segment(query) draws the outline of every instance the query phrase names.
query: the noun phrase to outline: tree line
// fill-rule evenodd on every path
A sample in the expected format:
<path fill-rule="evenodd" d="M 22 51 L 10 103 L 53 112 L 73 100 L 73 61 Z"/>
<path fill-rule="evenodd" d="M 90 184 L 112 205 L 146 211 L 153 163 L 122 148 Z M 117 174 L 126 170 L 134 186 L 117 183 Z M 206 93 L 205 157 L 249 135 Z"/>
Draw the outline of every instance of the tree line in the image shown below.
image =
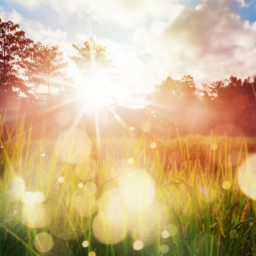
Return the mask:
<path fill-rule="evenodd" d="M 66 84 L 72 84 L 72 78 L 65 71 L 69 64 L 64 60 L 63 53 L 59 51 L 59 46 L 54 46 L 44 45 L 40 42 L 36 42 L 26 37 L 25 32 L 21 30 L 19 25 L 15 24 L 11 21 L 5 22 L 0 19 L 0 96 L 1 106 L 8 103 L 11 104 L 18 98 L 30 102 L 42 100 L 50 100 L 63 101 L 75 96 L 75 88 Z M 195 106 L 212 111 L 222 117 L 224 121 L 230 121 L 237 123 L 256 124 L 256 118 L 254 118 L 256 82 L 256 76 L 252 78 L 249 77 L 243 80 L 233 76 L 227 79 L 218 80 L 208 85 L 203 83 L 201 88 L 197 88 L 192 76 L 186 75 L 179 80 L 168 77 L 159 84 L 155 85 L 154 92 L 147 95 L 146 99 L 148 108 L 153 112 L 156 117 L 164 108 L 182 115 Z M 78 45 L 72 45 L 77 52 L 77 56 L 68 56 L 75 64 L 86 76 L 90 76 L 92 69 L 97 70 L 106 70 L 110 73 L 113 68 L 112 61 L 106 57 L 106 48 L 95 43 L 92 37 L 89 41 L 85 41 L 82 46 Z"/>

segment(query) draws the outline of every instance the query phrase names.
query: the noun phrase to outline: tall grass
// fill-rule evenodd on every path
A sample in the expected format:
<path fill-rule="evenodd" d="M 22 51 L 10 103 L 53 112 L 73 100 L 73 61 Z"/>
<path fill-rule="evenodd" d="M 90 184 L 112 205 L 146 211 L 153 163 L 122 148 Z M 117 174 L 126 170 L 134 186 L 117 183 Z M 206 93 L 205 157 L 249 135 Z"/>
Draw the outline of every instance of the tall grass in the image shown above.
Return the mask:
<path fill-rule="evenodd" d="M 93 180 L 97 186 L 96 200 L 102 197 L 106 192 L 117 186 L 113 175 L 113 166 L 117 160 L 132 158 L 134 162 L 132 166 L 143 169 L 153 177 L 156 190 L 155 201 L 163 206 L 164 212 L 164 220 L 157 228 L 153 227 L 154 235 L 152 237 L 150 225 L 145 235 L 150 237 L 140 250 L 135 250 L 133 246 L 135 241 L 144 239 L 130 233 L 120 242 L 114 245 L 101 243 L 96 237 L 92 229 L 92 223 L 97 213 L 85 217 L 74 211 L 74 198 L 77 192 L 78 183 L 87 183 L 76 175 L 78 169 L 85 170 L 89 168 L 89 161 L 84 161 L 79 165 L 62 162 L 58 157 L 58 151 L 62 150 L 57 137 L 56 142 L 44 140 L 43 133 L 40 141 L 31 141 L 32 128 L 26 138 L 24 134 L 24 120 L 12 131 L 8 131 L 9 136 L 0 141 L 0 188 L 0 255 L 87 255 L 92 251 L 99 255 L 186 255 L 190 256 L 197 255 L 215 256 L 234 255 L 256 255 L 255 239 L 256 203 L 245 195 L 238 185 L 238 173 L 240 169 L 241 162 L 249 158 L 256 147 L 255 138 L 235 138 L 219 137 L 212 135 L 208 137 L 198 136 L 178 137 L 173 140 L 166 140 L 159 138 L 148 138 L 145 133 L 140 139 L 134 139 L 131 131 L 130 138 L 116 139 L 102 139 L 98 149 L 96 140 L 92 139 L 93 148 L 91 156 L 95 161 L 98 172 Z M 47 219 L 51 214 L 52 220 L 50 226 L 37 228 L 28 226 L 22 217 L 24 204 L 22 199 L 11 201 L 9 183 L 17 175 L 25 181 L 26 191 L 42 191 L 45 196 L 44 205 L 48 206 L 43 220 L 47 223 Z M 53 237 L 54 245 L 50 251 L 44 253 L 38 251 L 35 245 L 35 240 L 38 233 L 46 231 Z M 170 236 L 166 237 L 160 234 L 169 227 Z M 88 241 L 88 247 L 83 248 L 82 241 Z M 59 176 L 64 178 L 64 183 L 58 183 Z M 1 124 L 0 135 L 3 133 L 4 123 Z M 150 146 L 152 142 L 156 143 L 156 149 Z M 139 218 L 143 223 L 146 216 Z M 54 229 L 55 224 L 59 230 Z M 224 184 L 230 184 L 229 188 Z M 120 173 L 120 177 L 125 173 Z"/>

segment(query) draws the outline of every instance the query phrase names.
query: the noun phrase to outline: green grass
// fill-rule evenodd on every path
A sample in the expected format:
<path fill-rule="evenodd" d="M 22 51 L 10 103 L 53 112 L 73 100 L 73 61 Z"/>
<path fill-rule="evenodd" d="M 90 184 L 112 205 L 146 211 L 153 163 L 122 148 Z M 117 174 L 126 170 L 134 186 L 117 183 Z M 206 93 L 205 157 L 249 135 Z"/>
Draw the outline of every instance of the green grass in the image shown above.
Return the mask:
<path fill-rule="evenodd" d="M 208 137 L 198 136 L 191 136 L 173 139 L 150 138 L 145 134 L 139 139 L 134 140 L 131 132 L 130 138 L 116 139 L 102 139 L 99 144 L 94 138 L 90 142 L 91 147 L 90 157 L 84 158 L 80 164 L 73 164 L 72 159 L 80 159 L 73 155 L 78 151 L 76 143 L 71 140 L 64 145 L 59 137 L 54 141 L 45 141 L 43 135 L 40 141 L 31 141 L 31 132 L 25 139 L 24 132 L 24 125 L 23 120 L 17 127 L 16 131 L 10 132 L 9 137 L 0 142 L 0 221 L 0 255 L 86 255 L 93 251 L 98 255 L 153 255 L 204 255 L 208 256 L 241 255 L 255 255 L 256 216 L 255 215 L 256 203 L 245 195 L 238 185 L 238 175 L 241 163 L 250 157 L 256 148 L 256 138 L 232 138 L 212 136 Z M 112 236 L 108 231 L 106 223 L 101 225 L 101 239 L 96 235 L 93 229 L 93 222 L 102 208 L 107 207 L 108 199 L 103 199 L 107 192 L 117 187 L 116 177 L 120 179 L 125 178 L 122 182 L 126 182 L 127 174 L 127 169 L 135 168 L 144 170 L 155 183 L 155 194 L 153 208 L 145 208 L 133 215 L 127 207 L 124 215 L 135 216 L 134 219 L 129 218 L 129 232 L 118 244 L 105 244 L 101 241 L 111 240 Z M 28 219 L 24 220 L 22 213 L 26 207 L 21 197 L 13 201 L 13 191 L 10 187 L 10 180 L 18 176 L 25 182 L 25 191 L 42 191 L 46 199 L 40 206 L 44 207 L 45 214 L 40 221 L 40 227 L 36 228 L 32 225 L 40 211 L 36 211 L 35 218 L 31 215 Z M 92 204 L 91 197 L 85 197 L 78 187 L 79 183 L 87 184 L 93 181 L 98 188 L 94 198 L 98 203 L 97 210 L 85 217 L 83 208 L 88 210 L 88 205 Z M 52 249 L 45 253 L 39 252 L 35 246 L 37 234 L 47 231 L 53 239 L 54 245 Z M 118 160 L 128 161 L 131 157 L 135 163 L 125 165 L 125 169 L 114 167 Z M 97 170 L 97 175 L 87 182 L 80 177 L 93 171 Z M 137 240 L 142 240 L 144 244 L 143 249 L 136 251 L 133 247 L 133 243 Z M 162 238 L 161 233 L 167 229 L 171 235 L 166 238 Z M 231 186 L 228 190 L 223 188 L 223 183 L 228 181 Z M 81 245 L 84 240 L 89 241 L 89 246 L 85 248 Z M 126 232 L 128 224 L 122 226 L 120 233 Z M 132 231 L 141 226 L 144 233 Z M 160 251 L 168 248 L 162 246 L 167 244 L 169 251 L 165 253 Z M 58 183 L 59 176 L 64 178 L 64 183 Z M 152 149 L 150 146 L 153 141 L 158 146 Z M 76 196 L 81 196 L 82 200 L 77 203 Z M 60 152 L 64 151 L 64 157 L 60 158 Z M 5 127 L 2 123 L 0 135 Z M 137 194 L 151 191 L 138 191 Z M 114 222 L 118 222 L 118 214 Z M 93 163 L 87 159 L 93 159 Z M 51 222 L 47 221 L 51 216 Z M 156 214 L 151 216 L 155 210 Z M 15 137 L 11 136 L 15 132 Z"/>

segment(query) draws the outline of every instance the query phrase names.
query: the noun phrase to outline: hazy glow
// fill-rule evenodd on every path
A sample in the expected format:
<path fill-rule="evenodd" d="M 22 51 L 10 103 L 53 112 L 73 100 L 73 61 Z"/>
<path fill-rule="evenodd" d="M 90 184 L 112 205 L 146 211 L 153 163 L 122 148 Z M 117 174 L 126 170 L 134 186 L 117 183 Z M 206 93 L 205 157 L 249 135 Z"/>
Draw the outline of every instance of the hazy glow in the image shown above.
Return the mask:
<path fill-rule="evenodd" d="M 39 228 L 47 226 L 51 223 L 52 219 L 52 215 L 50 209 L 44 205 L 40 204 L 33 204 L 29 205 L 25 205 L 23 206 L 22 215 L 22 220 L 24 224 L 28 227 L 33 228 Z"/>
<path fill-rule="evenodd" d="M 133 244 L 134 251 L 135 250 L 140 250 L 144 247 L 144 243 L 142 241 L 138 240 L 136 240 Z"/>
<path fill-rule="evenodd" d="M 34 245 L 36 249 L 40 252 L 45 253 L 49 251 L 53 248 L 54 244 L 54 242 L 50 234 L 46 232 L 41 232 L 35 237 L 34 241 Z"/>
<path fill-rule="evenodd" d="M 87 182 L 84 187 L 84 193 L 91 196 L 95 194 L 97 191 L 97 187 L 95 183 L 93 182 Z"/>
<path fill-rule="evenodd" d="M 128 164 L 133 164 L 134 163 L 134 159 L 132 158 L 130 158 L 127 160 Z"/>
<path fill-rule="evenodd" d="M 169 252 L 169 246 L 164 244 L 164 246 L 163 244 L 160 248 L 160 251 L 165 254 L 165 253 Z"/>
<path fill-rule="evenodd" d="M 97 240 L 105 244 L 114 244 L 118 243 L 124 239 L 126 237 L 127 233 L 127 229 L 126 225 L 119 226 L 117 225 L 112 225 L 110 224 L 108 219 L 106 219 L 106 215 L 103 213 L 99 213 L 95 218 L 93 222 L 92 227 L 93 233 Z"/>
<path fill-rule="evenodd" d="M 79 164 L 81 163 L 88 158 L 91 152 L 91 142 L 89 138 L 83 130 L 77 129 L 73 130 L 70 130 L 66 131 L 61 135 L 58 150 L 59 150 L 58 155 L 59 159 L 64 162 L 66 163 L 75 164 Z"/>
<path fill-rule="evenodd" d="M 59 182 L 57 183 L 63 183 L 64 181 L 64 177 L 60 176 L 57 181 Z"/>
<path fill-rule="evenodd" d="M 96 256 L 96 254 L 93 250 L 92 252 L 89 252 L 88 256 Z"/>
<path fill-rule="evenodd" d="M 88 157 L 84 163 L 84 164 L 81 165 L 76 167 L 75 172 L 78 177 L 83 180 L 90 180 L 94 178 L 97 175 L 98 171 L 98 167 L 97 162 L 93 159 L 89 157 Z"/>
<path fill-rule="evenodd" d="M 130 131 L 134 131 L 134 127 L 130 127 Z"/>
<path fill-rule="evenodd" d="M 8 184 L 7 187 L 7 191 L 8 199 L 12 201 L 18 200 L 20 198 L 24 195 L 25 191 L 25 185 L 24 181 L 20 178 L 18 177 L 14 177 L 16 178 L 11 179 Z"/>
<path fill-rule="evenodd" d="M 44 200 L 44 194 L 42 192 L 38 191 L 33 193 L 34 192 L 27 191 L 29 192 L 26 192 L 23 196 L 23 201 L 26 205 L 30 205 L 35 203 L 38 204 L 42 203 Z"/>
<path fill-rule="evenodd" d="M 95 197 L 85 192 L 85 191 L 86 190 L 82 191 L 79 190 L 75 196 L 74 200 L 74 204 L 73 207 L 75 212 L 84 217 L 88 217 L 92 215 L 96 211 L 97 207 L 96 201 Z"/>
<path fill-rule="evenodd" d="M 164 230 L 164 232 L 163 230 L 161 234 L 162 238 L 167 239 L 170 235 L 168 231 L 166 230 Z"/>
<path fill-rule="evenodd" d="M 157 237 L 159 237 L 161 231 L 161 227 L 162 227 L 166 226 L 167 222 L 167 220 L 164 208 L 162 204 L 157 202 L 150 205 L 150 206 L 139 211 L 131 211 L 130 214 L 129 218 L 128 227 L 129 231 L 134 239 L 138 239 L 144 242 L 145 243 L 150 243 L 154 241 Z"/>
<path fill-rule="evenodd" d="M 67 125 L 70 121 L 70 115 L 68 113 L 61 111 L 63 112 L 59 112 L 55 117 L 55 121 L 58 125 L 63 126 Z"/>
<path fill-rule="evenodd" d="M 143 171 L 139 169 L 134 169 L 134 171 L 130 172 L 126 175 L 124 175 L 125 179 L 121 182 L 120 186 L 120 190 L 122 198 L 123 198 L 124 202 L 129 209 L 136 210 L 140 210 L 148 206 L 153 202 L 155 195 L 155 186 L 153 181 L 150 175 Z"/>
<path fill-rule="evenodd" d="M 83 183 L 79 183 L 78 186 L 78 188 L 83 188 Z"/>
<path fill-rule="evenodd" d="M 254 200 L 256 200 L 256 168 L 255 170 L 256 162 L 256 155 L 251 155 L 241 164 L 240 169 L 238 175 L 238 183 L 242 191 L 249 197 Z"/>
<path fill-rule="evenodd" d="M 86 248 L 87 247 L 89 246 L 89 242 L 85 240 L 85 241 L 82 242 L 82 247 Z"/>
<path fill-rule="evenodd" d="M 166 231 L 167 231 L 170 237 L 172 237 L 176 235 L 177 231 L 177 227 L 175 225 L 171 224 L 167 225 L 167 226 L 165 230 Z M 164 232 L 163 230 L 162 234 Z"/>
<path fill-rule="evenodd" d="M 231 185 L 229 181 L 224 181 L 222 185 L 223 189 L 227 189 L 226 190 L 230 189 Z"/>
<path fill-rule="evenodd" d="M 157 147 L 157 144 L 154 142 L 150 144 L 150 147 L 153 149 Z"/>
<path fill-rule="evenodd" d="M 144 122 L 143 124 L 142 122 L 141 129 L 142 131 L 147 133 L 151 131 L 151 127 L 152 128 L 150 123 Z"/>

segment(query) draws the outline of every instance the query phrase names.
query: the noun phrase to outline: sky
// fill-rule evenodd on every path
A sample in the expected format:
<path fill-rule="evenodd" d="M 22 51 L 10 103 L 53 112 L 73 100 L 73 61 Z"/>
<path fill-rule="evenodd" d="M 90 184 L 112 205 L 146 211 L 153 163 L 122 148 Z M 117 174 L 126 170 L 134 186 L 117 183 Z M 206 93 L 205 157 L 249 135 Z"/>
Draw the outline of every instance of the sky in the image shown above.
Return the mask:
<path fill-rule="evenodd" d="M 203 83 L 208 83 L 234 75 L 242 79 L 256 75 L 256 0 L 118 0 L 4 0 L 0 0 L 0 17 L 6 21 L 10 20 L 21 25 L 21 29 L 25 31 L 27 37 L 41 43 L 50 45 L 59 45 L 60 49 L 64 54 L 65 60 L 69 62 L 68 72 L 76 78 L 78 73 L 74 64 L 67 55 L 78 55 L 72 44 L 79 45 L 93 37 L 97 45 L 105 46 L 108 58 L 112 59 L 115 67 L 115 79 L 109 80 L 105 90 L 113 92 L 118 98 L 120 104 L 129 107 L 143 107 L 146 95 L 154 91 L 154 85 L 159 84 L 169 76 L 175 79 L 180 79 L 185 75 L 191 75 L 194 79 L 198 88 Z"/>

